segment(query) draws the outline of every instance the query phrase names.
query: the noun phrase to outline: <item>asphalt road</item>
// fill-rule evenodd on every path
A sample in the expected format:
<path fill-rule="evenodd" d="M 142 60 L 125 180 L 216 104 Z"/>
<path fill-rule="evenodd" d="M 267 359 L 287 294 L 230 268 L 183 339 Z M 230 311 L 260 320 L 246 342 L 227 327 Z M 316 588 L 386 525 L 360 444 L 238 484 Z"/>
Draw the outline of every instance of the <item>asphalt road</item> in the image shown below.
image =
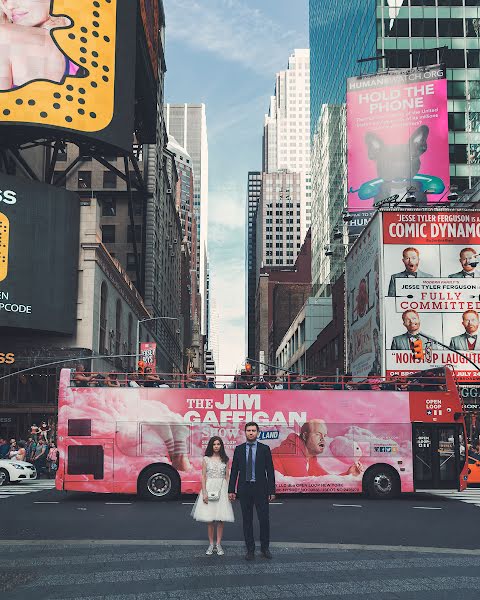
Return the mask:
<path fill-rule="evenodd" d="M 39 600 L 67 599 L 90 600 L 198 600 L 218 597 L 233 600 L 296 598 L 342 598 L 451 600 L 477 598 L 480 585 L 480 538 L 476 533 L 480 510 L 475 504 L 424 494 L 416 494 L 385 502 L 350 495 L 306 496 L 281 496 L 271 507 L 273 561 L 267 561 L 258 556 L 254 563 L 244 561 L 239 505 L 235 505 L 236 523 L 225 525 L 225 557 L 205 557 L 205 526 L 192 521 L 189 515 L 194 498 L 190 497 L 167 503 L 146 502 L 131 496 L 113 496 L 58 492 L 51 490 L 0 498 L 0 598 L 23 600 L 32 596 Z"/>

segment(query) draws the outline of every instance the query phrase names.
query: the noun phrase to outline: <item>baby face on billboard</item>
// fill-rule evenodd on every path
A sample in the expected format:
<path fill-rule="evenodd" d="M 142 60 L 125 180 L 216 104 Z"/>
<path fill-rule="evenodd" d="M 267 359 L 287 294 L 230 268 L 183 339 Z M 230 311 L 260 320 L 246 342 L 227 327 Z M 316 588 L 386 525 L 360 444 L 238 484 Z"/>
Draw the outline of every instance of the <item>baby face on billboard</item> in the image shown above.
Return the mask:
<path fill-rule="evenodd" d="M 50 0 L 0 0 L 0 5 L 8 20 L 17 25 L 36 27 L 40 27 L 49 20 Z"/>
<path fill-rule="evenodd" d="M 50 13 L 51 5 L 50 0 L 0 0 L 0 44 L 9 50 L 0 54 L 0 90 L 11 90 L 35 80 L 46 80 L 59 83 L 68 75 L 75 76 L 80 68 L 72 62 L 58 46 L 50 31 L 56 29 L 64 28 L 71 25 L 71 20 L 65 16 L 53 17 Z"/>

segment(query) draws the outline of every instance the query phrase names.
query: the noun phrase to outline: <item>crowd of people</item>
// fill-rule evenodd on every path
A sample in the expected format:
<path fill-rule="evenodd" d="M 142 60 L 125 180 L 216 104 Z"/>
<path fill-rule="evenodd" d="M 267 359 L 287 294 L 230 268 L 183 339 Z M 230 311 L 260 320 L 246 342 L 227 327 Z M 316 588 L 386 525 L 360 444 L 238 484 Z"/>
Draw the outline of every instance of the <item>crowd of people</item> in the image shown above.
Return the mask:
<path fill-rule="evenodd" d="M 257 375 L 245 370 L 235 375 L 233 381 L 229 384 L 215 384 L 214 378 L 208 377 L 197 370 L 193 370 L 187 375 L 177 375 L 167 380 L 160 374 L 153 372 L 152 367 L 146 366 L 142 371 L 127 374 L 109 373 L 105 374 L 97 373 L 87 373 L 83 365 L 79 364 L 74 371 L 71 384 L 78 387 L 144 387 L 167 388 L 211 388 L 220 387 L 234 389 L 295 390 L 373 390 L 406 391 L 431 391 L 445 389 L 445 378 L 443 374 L 436 373 L 434 369 L 419 376 L 400 377 L 390 380 L 372 375 L 362 379 L 354 378 L 350 372 L 340 378 L 324 377 L 301 375 L 295 372 L 289 372 L 284 375 L 269 374 Z"/>
<path fill-rule="evenodd" d="M 26 461 L 36 466 L 37 478 L 43 477 L 54 478 L 58 467 L 58 463 L 59 453 L 52 435 L 52 429 L 44 420 L 39 427 L 34 423 L 30 428 L 30 434 L 26 440 L 21 440 L 0 438 L 0 460 Z"/>

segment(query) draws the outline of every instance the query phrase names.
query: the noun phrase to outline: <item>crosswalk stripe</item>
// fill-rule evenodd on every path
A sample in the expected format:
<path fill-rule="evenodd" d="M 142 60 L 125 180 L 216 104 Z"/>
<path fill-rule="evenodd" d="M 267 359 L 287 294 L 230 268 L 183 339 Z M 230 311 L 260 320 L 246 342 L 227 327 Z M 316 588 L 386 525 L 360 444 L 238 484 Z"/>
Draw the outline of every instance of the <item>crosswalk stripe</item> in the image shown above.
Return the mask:
<path fill-rule="evenodd" d="M 461 492 L 454 490 L 428 490 L 422 491 L 422 493 L 438 497 L 442 497 L 449 500 L 454 500 L 480 507 L 480 489 L 476 488 L 471 488 Z"/>
<path fill-rule="evenodd" d="M 10 484 L 0 488 L 0 500 L 18 496 L 21 496 L 33 493 L 52 490 L 55 488 L 55 480 L 39 481 L 20 482 L 17 484 Z"/>

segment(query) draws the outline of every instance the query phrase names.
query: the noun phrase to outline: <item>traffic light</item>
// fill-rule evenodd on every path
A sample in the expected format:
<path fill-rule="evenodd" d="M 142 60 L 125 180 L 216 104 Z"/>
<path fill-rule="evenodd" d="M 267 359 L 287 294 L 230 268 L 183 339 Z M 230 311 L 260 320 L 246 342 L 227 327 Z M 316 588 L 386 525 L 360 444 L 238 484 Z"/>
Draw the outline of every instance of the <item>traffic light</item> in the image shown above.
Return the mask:
<path fill-rule="evenodd" d="M 145 364 L 143 360 L 139 360 L 137 364 L 138 368 L 138 373 L 143 375 L 144 373 L 145 368 Z"/>
<path fill-rule="evenodd" d="M 422 340 L 418 339 L 413 342 L 413 346 L 412 348 L 414 355 L 415 360 L 423 360 L 425 355 L 424 353 L 423 344 Z"/>
<path fill-rule="evenodd" d="M 245 364 L 245 372 L 246 370 L 247 374 L 251 374 L 252 370 L 252 366 L 251 363 L 247 362 Z"/>

